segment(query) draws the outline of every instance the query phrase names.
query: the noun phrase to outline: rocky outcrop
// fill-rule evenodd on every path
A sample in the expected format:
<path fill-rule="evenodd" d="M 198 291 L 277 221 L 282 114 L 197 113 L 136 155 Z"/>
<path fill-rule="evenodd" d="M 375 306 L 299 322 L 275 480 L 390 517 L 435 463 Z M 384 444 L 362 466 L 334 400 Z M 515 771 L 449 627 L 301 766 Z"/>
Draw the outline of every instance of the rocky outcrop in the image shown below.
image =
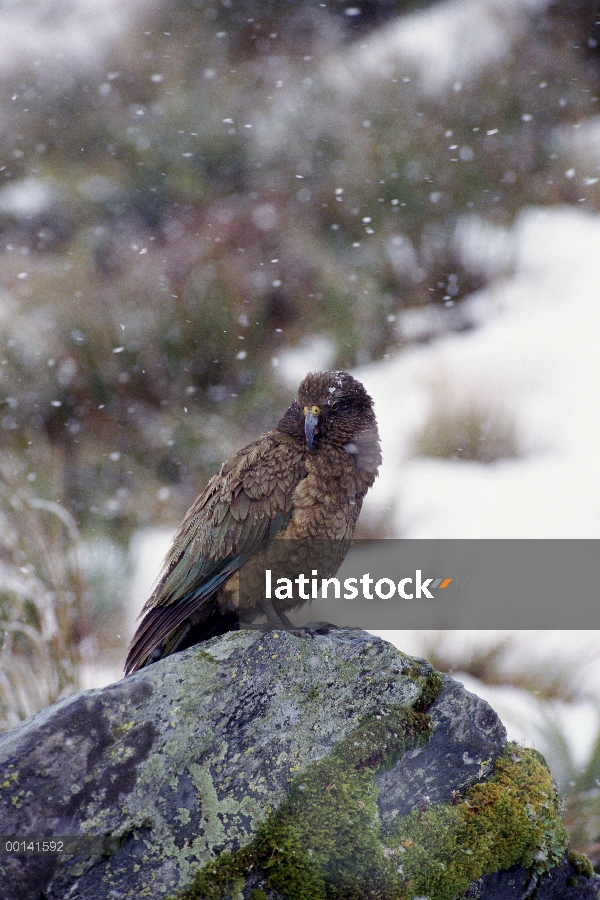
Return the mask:
<path fill-rule="evenodd" d="M 405 656 L 389 644 L 362 631 L 310 628 L 294 631 L 236 631 L 170 657 L 102 690 L 84 692 L 56 704 L 0 738 L 0 833 L 16 837 L 108 836 L 104 856 L 87 844 L 69 855 L 0 856 L 0 896 L 14 900 L 74 900 L 158 897 L 318 900 L 324 897 L 451 900 L 460 897 L 500 900 L 535 896 L 541 900 L 591 900 L 598 897 L 598 883 L 584 859 L 568 855 L 551 779 L 540 755 L 507 744 L 504 728 L 491 707 L 425 662 Z"/>

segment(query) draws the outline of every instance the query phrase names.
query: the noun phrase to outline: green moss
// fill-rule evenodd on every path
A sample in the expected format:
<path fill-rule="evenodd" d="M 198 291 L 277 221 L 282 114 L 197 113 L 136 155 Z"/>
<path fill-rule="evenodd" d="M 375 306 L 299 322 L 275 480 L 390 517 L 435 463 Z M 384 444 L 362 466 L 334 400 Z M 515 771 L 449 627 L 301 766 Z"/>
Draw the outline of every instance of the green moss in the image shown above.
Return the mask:
<path fill-rule="evenodd" d="M 577 852 L 571 851 L 568 855 L 568 861 L 571 866 L 579 875 L 583 875 L 588 878 L 592 878 L 594 874 L 593 866 L 591 860 L 586 856 Z"/>
<path fill-rule="evenodd" d="M 560 821 L 554 788 L 543 758 L 534 750 L 518 749 L 509 744 L 496 762 L 493 774 L 489 781 L 475 785 L 467 791 L 464 801 L 454 806 L 438 806 L 423 811 L 415 810 L 395 823 L 385 842 L 402 869 L 404 884 L 402 896 L 427 895 L 433 900 L 453 900 L 482 875 L 518 865 L 541 873 L 557 865 L 563 857 L 567 843 L 567 835 Z"/>
<path fill-rule="evenodd" d="M 443 684 L 442 678 L 438 672 L 434 671 L 425 679 L 420 697 L 415 705 L 415 709 L 422 712 L 428 708 L 442 690 Z"/>
<path fill-rule="evenodd" d="M 368 717 L 344 740 L 339 743 L 331 755 L 310 766 L 291 780 L 287 797 L 281 807 L 260 826 L 252 843 L 233 854 L 225 853 L 201 870 L 191 886 L 180 896 L 181 900 L 225 900 L 236 895 L 250 871 L 262 871 L 268 886 L 289 900 L 324 900 L 328 898 L 356 899 L 371 896 L 386 900 L 400 896 L 400 883 L 380 841 L 375 773 L 391 766 L 407 748 L 425 742 L 431 733 L 431 723 L 426 714 L 394 706 Z"/>

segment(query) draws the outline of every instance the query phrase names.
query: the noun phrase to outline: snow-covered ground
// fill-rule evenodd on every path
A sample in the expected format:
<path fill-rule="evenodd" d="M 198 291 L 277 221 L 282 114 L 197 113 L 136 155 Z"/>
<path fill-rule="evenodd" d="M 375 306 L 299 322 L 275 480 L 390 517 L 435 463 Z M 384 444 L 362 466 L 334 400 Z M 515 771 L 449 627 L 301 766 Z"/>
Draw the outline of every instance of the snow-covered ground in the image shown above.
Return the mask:
<path fill-rule="evenodd" d="M 330 77 L 339 84 L 349 85 L 357 76 L 360 83 L 369 74 L 378 79 L 384 74 L 392 76 L 400 63 L 404 72 L 409 72 L 418 79 L 422 92 L 432 95 L 443 93 L 451 84 L 457 93 L 484 70 L 506 58 L 530 25 L 531 18 L 542 11 L 548 4 L 548 0 L 447 0 L 422 10 L 417 10 L 380 30 L 366 42 L 358 44 L 348 56 L 331 59 Z"/>
<path fill-rule="evenodd" d="M 600 525 L 600 216 L 571 208 L 524 210 L 502 245 L 512 247 L 512 274 L 469 299 L 470 313 L 479 327 L 409 348 L 387 360 L 356 372 L 375 400 L 385 460 L 379 478 L 365 504 L 365 514 L 374 518 L 385 515 L 395 535 L 411 538 L 599 538 Z M 590 666 L 590 642 L 600 634 L 530 632 L 520 646 L 521 661 L 535 652 L 539 658 L 581 649 L 582 676 L 577 703 L 545 703 L 514 687 L 490 687 L 456 671 L 455 676 L 471 690 L 489 701 L 502 717 L 510 737 L 535 746 L 552 757 L 549 723 L 558 720 L 568 736 L 575 762 L 582 764 L 597 734 L 600 696 L 598 664 Z M 459 410 L 471 407 L 515 420 L 522 456 L 490 464 L 414 457 L 410 451 L 416 437 L 440 396 Z M 378 633 L 406 652 L 423 655 L 431 635 L 401 631 Z M 466 631 L 455 635 L 456 641 L 474 644 L 489 637 Z M 326 357 L 326 345 L 311 345 L 312 356 L 321 349 Z"/>
<path fill-rule="evenodd" d="M 599 538 L 600 527 L 600 217 L 578 209 L 524 210 L 511 233 L 514 249 L 514 274 L 472 298 L 482 325 L 472 331 L 448 335 L 425 346 L 417 346 L 359 373 L 376 401 L 385 459 L 380 478 L 365 508 L 372 516 L 387 510 L 398 534 L 408 538 Z M 590 645 L 599 634 L 538 632 L 521 644 L 521 656 L 563 654 L 581 648 L 582 679 L 580 701 L 568 704 L 538 702 L 516 688 L 489 687 L 456 672 L 469 689 L 488 700 L 501 715 L 511 737 L 534 745 L 551 756 L 547 724 L 554 719 L 562 723 L 577 763 L 583 763 L 597 734 L 600 696 L 598 662 L 590 667 Z M 415 434 L 423 424 L 436 389 L 456 403 L 502 406 L 519 424 L 523 457 L 493 464 L 412 458 L 409 451 Z M 404 632 L 379 632 L 406 652 L 423 653 L 430 635 Z M 462 633 L 455 640 L 479 641 L 477 633 Z"/>
<path fill-rule="evenodd" d="M 121 4 L 115 0 L 6 0 L 0 6 L 0 74 L 10 79 L 15 72 L 42 75 L 45 81 L 45 89 L 59 92 L 85 72 L 102 65 L 112 46 L 125 39 L 137 27 L 140 3 L 136 0 Z M 152 12 L 154 5 L 151 0 L 144 0 L 147 10 Z"/>
<path fill-rule="evenodd" d="M 596 538 L 600 536 L 600 287 L 600 216 L 570 208 L 525 210 L 513 227 L 514 273 L 473 297 L 471 303 L 481 325 L 473 330 L 447 335 L 424 346 L 416 346 L 358 373 L 375 400 L 385 459 L 376 485 L 365 505 L 366 514 L 389 509 L 397 536 L 413 538 Z M 438 395 L 461 408 L 490 409 L 490 414 L 515 418 L 523 456 L 490 464 L 410 457 L 410 447 Z"/>

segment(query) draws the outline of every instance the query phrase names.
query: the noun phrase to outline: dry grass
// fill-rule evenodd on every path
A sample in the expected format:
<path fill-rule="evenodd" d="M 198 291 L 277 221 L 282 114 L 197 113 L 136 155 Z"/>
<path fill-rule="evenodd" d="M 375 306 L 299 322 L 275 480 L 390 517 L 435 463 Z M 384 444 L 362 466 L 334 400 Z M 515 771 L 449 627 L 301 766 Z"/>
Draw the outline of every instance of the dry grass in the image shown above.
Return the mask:
<path fill-rule="evenodd" d="M 78 689 L 82 642 L 86 630 L 83 623 L 85 590 L 80 572 L 78 556 L 79 534 L 72 516 L 58 504 L 38 499 L 26 484 L 23 468 L 4 460 L 0 465 L 0 528 L 2 536 L 0 553 L 0 730 L 13 727 L 23 719 Z"/>
<path fill-rule="evenodd" d="M 413 440 L 412 455 L 466 461 L 474 461 L 489 464 L 505 459 L 519 459 L 523 454 L 522 439 L 516 415 L 500 391 L 494 392 L 490 389 L 482 393 L 469 390 L 461 391 L 441 382 L 431 385 L 432 399 L 427 419 Z"/>
<path fill-rule="evenodd" d="M 465 639 L 457 641 L 454 632 L 432 631 L 425 634 L 422 653 L 436 668 L 449 673 L 459 671 L 470 675 L 485 684 L 496 686 L 509 686 L 528 691 L 540 700 L 557 700 L 568 703 L 586 700 L 596 702 L 594 673 L 600 656 L 600 651 L 593 633 L 584 649 L 579 641 L 570 646 L 567 637 L 560 651 L 531 652 L 536 645 L 536 632 L 486 632 L 487 640 L 475 639 L 471 642 Z"/>

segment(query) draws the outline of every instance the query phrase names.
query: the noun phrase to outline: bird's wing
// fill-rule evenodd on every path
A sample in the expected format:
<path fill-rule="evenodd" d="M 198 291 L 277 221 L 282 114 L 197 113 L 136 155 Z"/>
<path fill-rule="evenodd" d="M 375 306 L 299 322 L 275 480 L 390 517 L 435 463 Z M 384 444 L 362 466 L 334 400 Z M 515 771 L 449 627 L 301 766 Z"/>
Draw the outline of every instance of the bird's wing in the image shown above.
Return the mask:
<path fill-rule="evenodd" d="M 252 556 L 284 527 L 292 512 L 292 496 L 295 488 L 305 474 L 302 449 L 289 435 L 273 430 L 247 446 L 221 468 L 189 510 L 166 558 L 155 589 L 142 610 L 143 619 L 132 641 L 125 666 L 127 674 L 145 664 L 155 648 L 192 615 Z"/>

